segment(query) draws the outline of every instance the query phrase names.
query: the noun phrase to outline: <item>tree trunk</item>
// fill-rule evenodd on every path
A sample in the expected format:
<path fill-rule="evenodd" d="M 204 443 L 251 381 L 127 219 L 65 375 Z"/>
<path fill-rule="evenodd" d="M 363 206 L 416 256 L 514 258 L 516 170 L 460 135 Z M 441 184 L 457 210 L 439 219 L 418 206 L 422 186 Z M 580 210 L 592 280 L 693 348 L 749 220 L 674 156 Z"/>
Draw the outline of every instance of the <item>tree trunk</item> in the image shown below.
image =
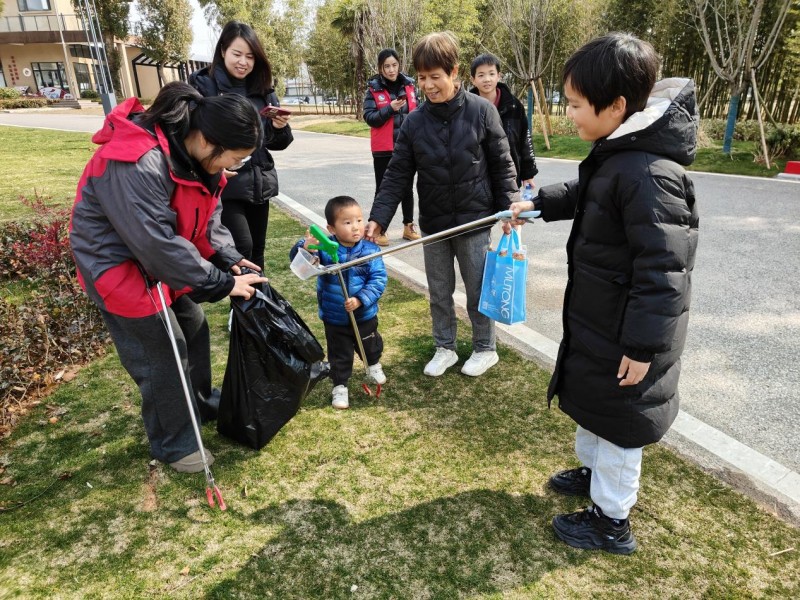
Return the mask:
<path fill-rule="evenodd" d="M 727 120 L 723 143 L 723 153 L 730 155 L 731 151 L 732 141 L 737 117 L 740 98 L 738 92 L 731 94 L 729 104 Z"/>

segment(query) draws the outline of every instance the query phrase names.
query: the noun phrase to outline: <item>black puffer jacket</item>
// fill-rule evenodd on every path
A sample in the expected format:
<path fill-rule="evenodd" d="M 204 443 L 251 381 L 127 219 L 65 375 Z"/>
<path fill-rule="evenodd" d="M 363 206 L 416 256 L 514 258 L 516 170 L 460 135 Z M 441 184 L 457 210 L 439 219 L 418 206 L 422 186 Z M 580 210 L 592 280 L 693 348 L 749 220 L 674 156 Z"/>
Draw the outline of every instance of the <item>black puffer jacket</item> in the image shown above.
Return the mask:
<path fill-rule="evenodd" d="M 369 219 L 378 223 L 385 230 L 405 193 L 413 184 L 414 173 L 418 175 L 417 186 L 421 231 L 431 234 L 485 217 L 506 209 L 518 196 L 513 162 L 499 116 L 493 105 L 483 98 L 467 93 L 461 87 L 451 101 L 444 103 L 426 102 L 407 116 L 401 128 L 392 157 L 373 205 Z"/>
<path fill-rule="evenodd" d="M 683 168 L 695 159 L 697 120 L 693 81 L 675 78 L 656 83 L 647 109 L 630 117 L 617 131 L 595 143 L 588 157 L 579 166 L 579 180 L 540 188 L 538 204 L 546 221 L 573 218 L 574 222 L 567 244 L 568 276 L 563 313 L 564 335 L 547 398 L 558 395 L 560 408 L 584 428 L 621 447 L 639 447 L 658 441 L 670 427 L 678 412 L 678 384 L 681 354 L 686 340 L 692 273 L 698 236 L 698 218 L 693 185 Z M 619 387 L 617 373 L 623 354 L 636 361 L 652 361 L 645 379 L 636 386 Z"/>
<path fill-rule="evenodd" d="M 500 94 L 500 101 L 497 107 L 505 131 L 508 138 L 511 155 L 517 172 L 517 185 L 520 186 L 522 181 L 534 178 L 538 172 L 525 109 L 522 104 L 514 95 L 508 86 L 502 83 L 498 83 L 497 88 Z M 473 87 L 470 91 L 474 94 L 479 94 L 478 88 Z"/>
<path fill-rule="evenodd" d="M 222 196 L 223 201 L 228 199 L 247 200 L 260 204 L 266 203 L 279 192 L 278 180 L 272 157 L 269 150 L 282 150 L 288 147 L 294 139 L 289 125 L 283 128 L 274 128 L 270 119 L 262 117 L 262 123 L 264 127 L 264 146 L 255 151 L 251 160 L 238 170 L 236 176 L 230 178 Z M 259 112 L 267 105 L 280 106 L 277 97 L 271 89 L 266 97 L 256 93 L 246 92 L 246 88 L 232 85 L 224 68 L 215 68 L 212 76 L 209 72 L 209 66 L 191 74 L 188 82 L 204 96 L 208 97 L 230 93 L 245 94 Z"/>

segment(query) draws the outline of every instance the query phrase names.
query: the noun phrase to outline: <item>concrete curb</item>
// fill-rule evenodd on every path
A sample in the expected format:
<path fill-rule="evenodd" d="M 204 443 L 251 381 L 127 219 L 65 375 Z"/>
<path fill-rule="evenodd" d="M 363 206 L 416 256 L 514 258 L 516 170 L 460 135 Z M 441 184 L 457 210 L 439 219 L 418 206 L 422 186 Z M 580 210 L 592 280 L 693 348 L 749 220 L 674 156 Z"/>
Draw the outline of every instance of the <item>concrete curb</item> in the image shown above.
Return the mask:
<path fill-rule="evenodd" d="M 800 474 L 790 469 L 703 422 L 680 410 L 671 430 L 712 455 L 716 465 L 703 464 L 702 458 L 691 456 L 706 468 L 715 468 L 721 463 L 725 469 L 741 473 L 750 478 L 758 489 L 781 502 L 796 521 L 800 521 Z M 510 326 L 497 324 L 498 337 L 533 360 L 545 369 L 553 369 L 557 357 L 558 343 L 521 324 Z M 427 291 L 427 281 L 424 272 L 402 261 L 394 256 L 385 256 L 384 262 L 393 275 L 420 290 Z M 307 223 L 314 223 L 325 227 L 325 219 L 283 194 L 279 194 L 276 200 Z M 462 311 L 466 312 L 466 295 L 456 290 L 454 298 L 457 307 Z"/>

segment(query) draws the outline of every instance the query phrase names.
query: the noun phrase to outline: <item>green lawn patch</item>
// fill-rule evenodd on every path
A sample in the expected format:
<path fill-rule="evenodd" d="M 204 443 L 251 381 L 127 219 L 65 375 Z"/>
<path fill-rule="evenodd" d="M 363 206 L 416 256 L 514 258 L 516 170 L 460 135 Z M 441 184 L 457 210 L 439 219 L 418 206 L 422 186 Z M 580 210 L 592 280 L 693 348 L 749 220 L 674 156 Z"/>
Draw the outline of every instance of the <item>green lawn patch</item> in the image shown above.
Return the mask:
<path fill-rule="evenodd" d="M 12 220 L 32 213 L 20 202 L 19 197 L 33 198 L 37 195 L 51 198 L 53 204 L 69 206 L 73 203 L 77 187 L 83 168 L 90 158 L 97 146 L 91 142 L 91 134 L 1 126 L 0 133 L 4 142 L 0 145 L 0 163 L 3 167 L 4 179 L 0 201 L 0 220 Z"/>
<path fill-rule="evenodd" d="M 347 135 L 357 137 L 370 137 L 370 127 L 365 122 L 352 119 L 343 119 L 332 121 L 325 121 L 317 123 L 310 123 L 302 127 L 303 131 L 310 131 L 320 133 Z"/>
<path fill-rule="evenodd" d="M 409 598 L 559 598 L 576 597 L 663 598 L 787 598 L 800 596 L 800 532 L 756 507 L 752 502 L 659 445 L 646 448 L 640 500 L 631 516 L 641 550 L 628 558 L 571 549 L 555 539 L 549 521 L 555 513 L 580 509 L 585 500 L 558 496 L 545 488 L 548 475 L 560 468 L 576 465 L 573 449 L 574 424 L 556 408 L 548 410 L 545 398 L 548 375 L 507 347 L 500 347 L 501 362 L 480 379 L 466 378 L 455 368 L 439 379 L 422 376 L 422 368 L 433 352 L 427 301 L 391 279 L 380 312 L 388 382 L 379 401 L 359 393 L 362 371 L 358 363 L 350 384 L 351 410 L 337 412 L 330 407 L 331 382 L 321 382 L 292 421 L 259 453 L 218 436 L 213 425 L 203 427 L 204 440 L 218 459 L 213 471 L 230 508 L 225 513 L 206 507 L 203 475 L 181 475 L 161 466 L 149 471 L 147 443 L 141 423 L 138 392 L 113 353 L 83 370 L 74 381 L 59 387 L 0 447 L 0 565 L 0 596 L 27 598 Z M 291 301 L 320 339 L 325 339 L 316 312 L 314 280 L 301 281 L 288 271 L 288 250 L 305 228 L 275 209 L 271 213 L 266 271 L 274 286 Z M 206 306 L 212 327 L 215 382 L 221 382 L 227 355 L 227 302 Z M 471 351 L 469 326 L 461 322 L 458 351 L 463 362 Z"/>

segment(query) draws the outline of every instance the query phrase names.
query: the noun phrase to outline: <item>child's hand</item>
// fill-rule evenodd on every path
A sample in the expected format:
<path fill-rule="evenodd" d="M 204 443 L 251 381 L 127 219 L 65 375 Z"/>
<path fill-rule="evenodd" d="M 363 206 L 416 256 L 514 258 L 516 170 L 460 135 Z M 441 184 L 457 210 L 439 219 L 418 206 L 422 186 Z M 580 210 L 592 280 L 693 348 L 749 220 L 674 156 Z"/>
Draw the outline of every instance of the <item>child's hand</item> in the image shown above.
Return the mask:
<path fill-rule="evenodd" d="M 620 381 L 619 386 L 626 386 L 635 385 L 641 382 L 649 370 L 650 362 L 643 362 L 635 361 L 624 355 L 619 366 L 617 377 Z"/>
<path fill-rule="evenodd" d="M 308 250 L 310 245 L 315 245 L 319 244 L 319 240 L 310 234 L 310 229 L 307 229 L 304 236 L 305 240 L 303 246 L 304 249 Z"/>
<path fill-rule="evenodd" d="M 525 212 L 534 210 L 534 205 L 533 201 L 520 201 L 512 203 L 509 207 L 509 211 L 511 209 L 512 215 L 515 219 L 521 212 Z"/>
<path fill-rule="evenodd" d="M 354 297 L 350 297 L 345 301 L 344 305 L 346 312 L 352 312 L 356 310 L 362 306 L 362 302 L 358 298 Z"/>

